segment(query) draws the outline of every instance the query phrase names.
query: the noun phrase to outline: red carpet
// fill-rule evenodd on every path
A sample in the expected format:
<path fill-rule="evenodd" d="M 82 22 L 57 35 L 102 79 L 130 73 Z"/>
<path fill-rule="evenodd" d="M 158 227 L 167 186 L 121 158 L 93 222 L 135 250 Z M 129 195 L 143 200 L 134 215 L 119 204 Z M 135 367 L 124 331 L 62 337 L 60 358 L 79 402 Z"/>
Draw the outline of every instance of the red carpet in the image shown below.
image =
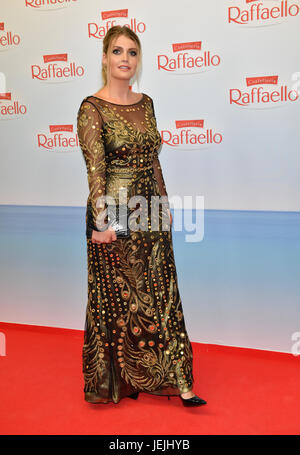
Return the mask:
<path fill-rule="evenodd" d="M 83 335 L 80 331 L 1 323 L 0 332 L 4 333 L 6 341 L 6 355 L 0 357 L 1 367 L 1 383 L 0 400 L 1 404 L 0 431 L 3 435 L 29 435 L 36 434 L 55 435 L 97 434 L 120 435 L 190 435 L 199 434 L 216 435 L 245 434 L 249 435 L 262 434 L 300 434 L 300 380 L 299 357 L 288 354 L 248 349 L 193 343 L 194 361 L 195 393 L 207 401 L 207 405 L 196 408 L 184 408 L 179 397 L 159 397 L 141 392 L 137 401 L 125 397 L 119 404 L 90 404 L 84 401 L 81 367 L 81 354 Z"/>

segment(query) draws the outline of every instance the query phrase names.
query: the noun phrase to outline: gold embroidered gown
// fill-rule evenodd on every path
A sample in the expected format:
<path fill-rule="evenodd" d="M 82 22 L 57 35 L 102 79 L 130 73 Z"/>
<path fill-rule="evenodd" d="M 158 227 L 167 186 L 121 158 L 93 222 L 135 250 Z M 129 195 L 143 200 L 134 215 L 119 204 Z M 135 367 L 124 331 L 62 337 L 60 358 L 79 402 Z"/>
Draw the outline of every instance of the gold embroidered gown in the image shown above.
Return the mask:
<path fill-rule="evenodd" d="M 85 401 L 96 403 L 118 402 L 123 398 L 137 391 L 161 395 L 178 395 L 192 389 L 194 379 L 192 372 L 193 352 L 186 330 L 178 284 L 173 250 L 172 229 L 151 230 L 151 211 L 149 207 L 148 230 L 130 231 L 130 238 L 119 238 L 111 243 L 91 243 L 92 229 L 98 230 L 97 219 L 104 207 L 96 201 L 102 195 L 112 195 L 118 201 L 118 188 L 127 188 L 129 198 L 135 195 L 143 195 L 151 205 L 151 196 L 168 196 L 158 157 L 162 141 L 157 126 L 152 98 L 143 92 L 140 102 L 129 105 L 120 105 L 92 96 L 85 97 L 81 103 L 77 116 L 77 131 L 80 145 L 86 165 L 89 190 L 87 202 L 86 221 L 88 282 L 88 301 L 86 310 L 82 362 Z"/>

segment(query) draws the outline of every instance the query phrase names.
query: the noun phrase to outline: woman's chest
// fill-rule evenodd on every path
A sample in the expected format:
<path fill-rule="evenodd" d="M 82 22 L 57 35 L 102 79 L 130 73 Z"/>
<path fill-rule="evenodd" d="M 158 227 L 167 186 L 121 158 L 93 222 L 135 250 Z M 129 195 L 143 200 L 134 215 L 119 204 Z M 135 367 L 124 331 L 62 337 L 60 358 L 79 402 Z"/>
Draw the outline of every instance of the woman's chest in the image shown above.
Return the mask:
<path fill-rule="evenodd" d="M 146 149 L 150 149 L 157 150 L 161 143 L 161 137 L 156 125 L 156 121 L 149 103 L 144 104 L 139 107 L 129 107 L 123 106 L 122 108 L 106 107 L 102 107 L 101 111 L 103 122 L 103 137 L 108 155 L 113 152 L 122 156 L 128 156 L 131 152 L 138 151 L 142 152 Z"/>

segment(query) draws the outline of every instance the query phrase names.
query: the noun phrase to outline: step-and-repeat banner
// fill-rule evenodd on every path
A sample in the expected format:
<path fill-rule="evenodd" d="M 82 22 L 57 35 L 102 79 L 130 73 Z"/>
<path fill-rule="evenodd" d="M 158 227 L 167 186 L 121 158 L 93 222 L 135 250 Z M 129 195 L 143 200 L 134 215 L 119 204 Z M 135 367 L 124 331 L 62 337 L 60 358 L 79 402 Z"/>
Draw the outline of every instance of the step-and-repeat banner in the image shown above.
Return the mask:
<path fill-rule="evenodd" d="M 133 91 L 147 93 L 153 98 L 158 127 L 163 141 L 160 159 L 169 196 L 183 200 L 185 209 L 203 221 L 203 233 L 193 238 L 190 232 L 174 231 L 174 248 L 185 317 L 192 341 L 250 347 L 290 352 L 300 330 L 299 243 L 300 207 L 299 151 L 300 139 L 300 70 L 299 51 L 300 1 L 251 0 L 163 2 L 159 1 L 37 0 L 0 0 L 0 100 L 1 164 L 0 169 L 2 262 L 1 321 L 83 329 L 86 294 L 85 206 L 88 194 L 87 175 L 76 132 L 77 112 L 83 97 L 96 93 L 102 86 L 101 73 L 102 40 L 113 25 L 127 25 L 139 36 L 142 45 L 143 61 L 140 81 L 133 84 Z"/>

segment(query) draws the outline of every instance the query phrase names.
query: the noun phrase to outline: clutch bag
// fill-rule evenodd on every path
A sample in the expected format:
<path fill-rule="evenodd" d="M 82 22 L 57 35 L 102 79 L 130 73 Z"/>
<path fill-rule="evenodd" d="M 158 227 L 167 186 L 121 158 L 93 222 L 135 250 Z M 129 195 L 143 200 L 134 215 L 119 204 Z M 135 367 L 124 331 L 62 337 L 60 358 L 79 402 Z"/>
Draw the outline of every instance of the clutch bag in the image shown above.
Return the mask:
<path fill-rule="evenodd" d="M 130 237 L 130 230 L 128 226 L 128 219 L 130 215 L 130 210 L 127 205 L 108 205 L 107 210 L 107 227 L 110 226 L 115 230 L 117 238 L 126 238 Z M 92 209 L 90 204 L 88 204 L 86 214 L 86 234 L 87 238 L 92 238 L 92 230 L 99 231 L 93 222 Z"/>

